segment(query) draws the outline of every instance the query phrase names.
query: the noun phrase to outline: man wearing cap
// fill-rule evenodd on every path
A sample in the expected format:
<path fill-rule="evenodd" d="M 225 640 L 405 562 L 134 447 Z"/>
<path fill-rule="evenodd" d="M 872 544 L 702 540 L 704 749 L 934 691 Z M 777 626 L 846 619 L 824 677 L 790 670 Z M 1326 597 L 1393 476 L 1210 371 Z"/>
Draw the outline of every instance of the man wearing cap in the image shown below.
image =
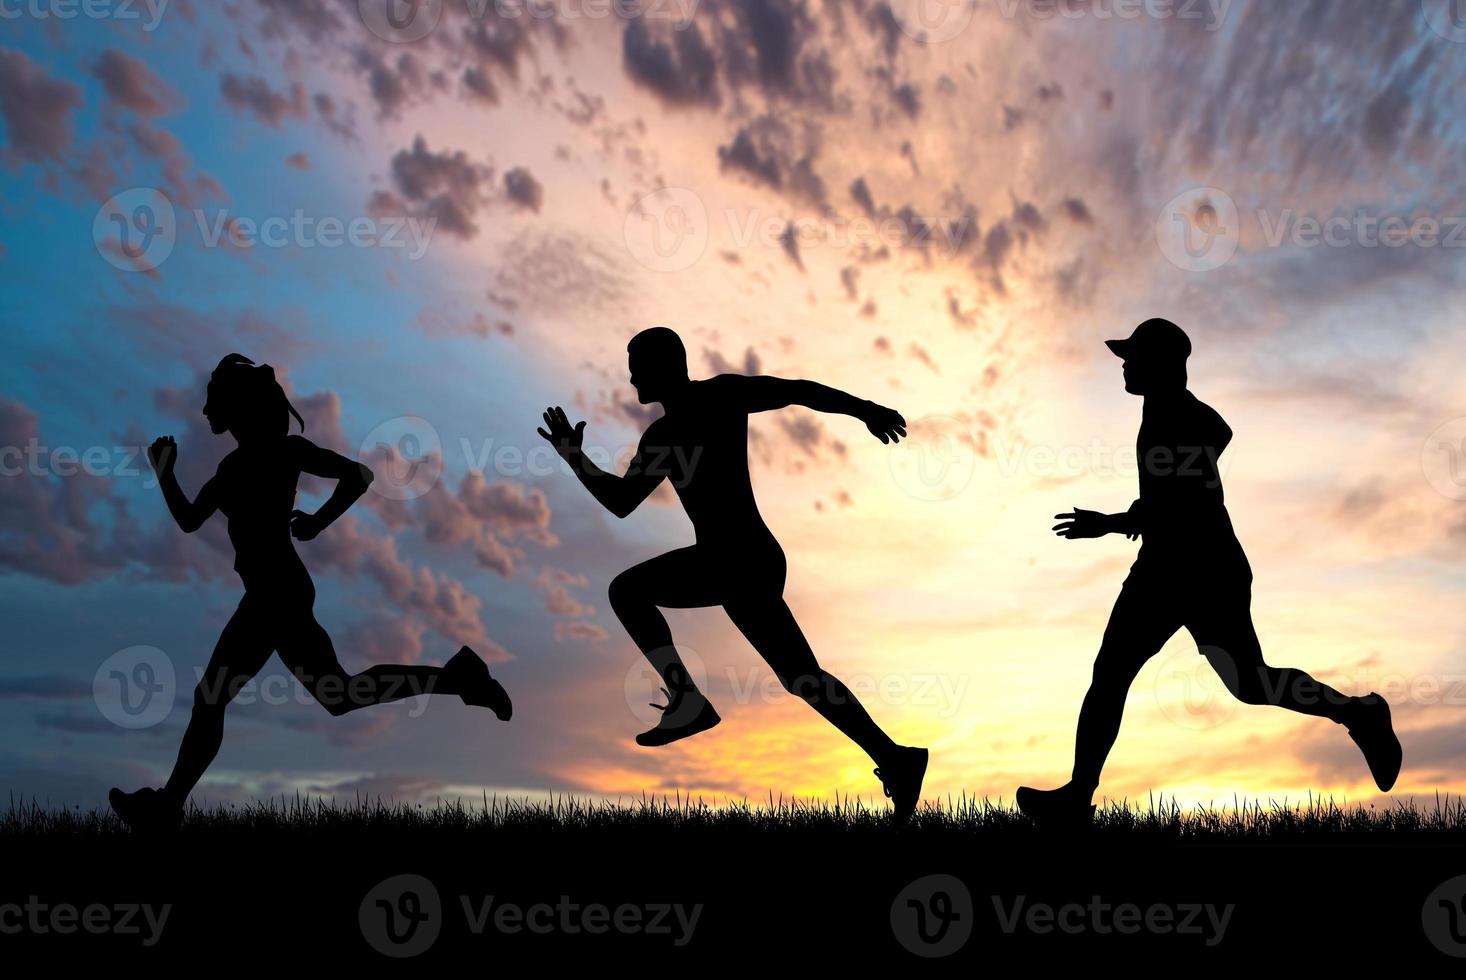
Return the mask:
<path fill-rule="evenodd" d="M 1084 510 L 1058 515 L 1054 532 L 1067 539 L 1096 538 L 1115 532 L 1143 542 L 1113 609 L 1080 714 L 1071 783 L 1049 792 L 1021 786 L 1016 795 L 1020 808 L 1040 823 L 1088 822 L 1103 766 L 1118 733 L 1128 689 L 1144 664 L 1183 626 L 1233 695 L 1245 703 L 1275 705 L 1343 724 L 1360 749 L 1381 792 L 1392 788 L 1401 767 L 1402 749 L 1392 727 L 1390 709 L 1382 696 L 1347 697 L 1296 669 L 1266 665 L 1250 613 L 1252 572 L 1225 508 L 1218 463 L 1233 434 L 1219 414 L 1188 391 L 1186 363 L 1193 347 L 1179 326 L 1161 318 L 1141 323 L 1128 339 L 1107 341 L 1107 346 L 1122 359 L 1126 391 L 1145 398 L 1137 445 L 1140 496 L 1125 513 L 1110 515 Z"/>

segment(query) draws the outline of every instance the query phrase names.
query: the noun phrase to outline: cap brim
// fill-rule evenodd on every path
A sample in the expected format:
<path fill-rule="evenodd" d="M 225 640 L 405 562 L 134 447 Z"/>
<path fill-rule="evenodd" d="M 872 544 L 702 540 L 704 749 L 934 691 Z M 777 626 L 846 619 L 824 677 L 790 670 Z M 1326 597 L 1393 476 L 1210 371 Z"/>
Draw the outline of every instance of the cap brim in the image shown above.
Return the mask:
<path fill-rule="evenodd" d="M 1123 359 L 1128 357 L 1132 347 L 1130 340 L 1108 340 L 1104 343 L 1115 355 Z"/>

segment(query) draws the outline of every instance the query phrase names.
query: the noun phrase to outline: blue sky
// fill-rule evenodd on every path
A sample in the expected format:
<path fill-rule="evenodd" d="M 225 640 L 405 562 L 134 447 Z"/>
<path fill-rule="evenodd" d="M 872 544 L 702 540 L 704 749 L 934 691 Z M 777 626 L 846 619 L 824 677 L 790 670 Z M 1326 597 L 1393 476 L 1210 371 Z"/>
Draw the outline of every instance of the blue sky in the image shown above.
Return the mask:
<path fill-rule="evenodd" d="M 1101 342 L 1151 315 L 1170 315 L 1193 333 L 1192 385 L 1239 433 L 1227 459 L 1228 501 L 1258 576 L 1257 619 L 1269 652 L 1353 689 L 1395 685 L 1408 750 L 1404 793 L 1458 788 L 1460 636 L 1459 490 L 1438 447 L 1466 437 L 1456 244 L 1378 245 L 1355 219 L 1437 222 L 1444 238 L 1465 209 L 1461 185 L 1463 50 L 1430 3 L 1214 4 L 1202 19 L 1106 16 L 1113 6 L 949 5 L 951 36 L 916 29 L 911 4 L 706 0 L 683 32 L 658 17 L 594 17 L 569 2 L 531 23 L 447 3 L 434 32 L 407 44 L 374 36 L 354 1 L 174 3 L 151 32 L 132 20 L 20 16 L 0 26 L 0 314 L 11 353 L 0 366 L 5 441 L 102 451 L 104 473 L 0 476 L 0 601 L 8 682 L 0 685 L 0 778 L 17 793 L 91 806 L 111 784 L 161 781 L 186 715 L 187 688 L 240 594 L 217 525 L 184 540 L 130 449 L 176 434 L 190 491 L 228 446 L 201 428 L 202 378 L 232 350 L 273 363 L 308 416 L 308 437 L 368 458 L 382 435 L 436 434 L 442 478 L 407 504 L 377 494 L 302 552 L 320 583 L 319 614 L 347 663 L 443 658 L 469 639 L 487 649 L 522 709 L 511 726 L 494 725 L 456 704 L 404 705 L 336 722 L 308 703 L 240 705 L 205 794 L 225 800 L 271 792 L 378 793 L 413 799 L 484 792 L 873 793 L 867 762 L 787 697 L 715 609 L 669 617 L 730 705 L 719 733 L 656 756 L 630 744 L 655 693 L 603 598 L 617 570 L 691 539 L 687 522 L 664 495 L 617 523 L 561 471 L 526 472 L 513 461 L 536 448 L 539 410 L 563 403 L 610 452 L 625 451 L 647 419 L 625 383 L 624 342 L 653 322 L 679 329 L 701 374 L 751 370 L 815 378 L 897 406 L 913 421 L 917 455 L 955 437 L 962 480 L 934 488 L 911 483 L 912 459 L 872 443 L 856 424 L 797 411 L 756 420 L 751 456 L 766 515 L 791 555 L 790 602 L 830 669 L 870 684 L 873 712 L 903 740 L 933 745 L 932 788 L 996 796 L 1067 772 L 1072 719 L 1129 549 L 1053 542 L 1047 517 L 1076 505 L 1123 510 L 1135 489 L 1122 464 L 1138 414 Z M 1218 701 L 1181 636 L 1137 685 L 1108 792 L 1165 790 L 1193 799 L 1319 791 L 1367 797 L 1368 779 L 1340 733 Z M 385 246 L 211 247 L 197 225 L 295 216 L 431 229 L 423 255 Z M 114 726 L 91 695 L 92 676 L 118 649 L 157 647 L 183 678 L 167 719 L 141 732 Z M 92 228 L 130 188 L 165 194 L 179 220 L 174 251 L 154 269 L 115 268 Z M 1233 255 L 1212 268 L 1178 256 L 1166 230 L 1233 205 Z M 916 231 L 940 222 L 973 228 L 971 237 L 922 245 Z M 1336 244 L 1310 245 L 1309 220 L 1335 221 Z M 658 259 L 648 226 L 677 246 Z"/>

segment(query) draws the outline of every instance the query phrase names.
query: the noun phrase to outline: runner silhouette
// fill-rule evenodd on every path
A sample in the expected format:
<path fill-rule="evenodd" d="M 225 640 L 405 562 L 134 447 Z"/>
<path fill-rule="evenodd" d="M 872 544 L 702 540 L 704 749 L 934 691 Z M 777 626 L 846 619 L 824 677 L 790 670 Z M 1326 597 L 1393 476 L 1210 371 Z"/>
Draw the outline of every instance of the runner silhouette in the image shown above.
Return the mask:
<path fill-rule="evenodd" d="M 696 544 L 653 558 L 618 575 L 610 584 L 609 599 L 614 612 L 662 679 L 667 701 L 658 725 L 635 739 L 643 746 L 662 746 L 712 728 L 721 718 L 690 677 L 675 648 L 669 626 L 659 609 L 722 606 L 734 624 L 772 667 L 784 688 L 805 701 L 871 757 L 899 822 L 908 818 L 917 806 L 928 757 L 927 749 L 899 746 L 878 727 L 844 684 L 821 668 L 783 597 L 786 557 L 756 508 L 747 456 L 748 414 L 796 405 L 857 418 L 885 444 L 905 437 L 905 421 L 898 412 L 813 382 L 725 375 L 702 381 L 689 380 L 685 348 L 675 331 L 659 327 L 637 333 L 628 346 L 631 381 L 642 404 L 661 403 L 666 413 L 648 427 L 624 477 L 601 471 L 582 450 L 585 421 L 572 425 L 561 408 L 547 408 L 539 434 L 551 443 L 598 502 L 618 517 L 627 517 L 669 476 L 695 530 Z"/>
<path fill-rule="evenodd" d="M 1114 532 L 1144 541 L 1113 609 L 1080 714 L 1071 782 L 1056 790 L 1017 789 L 1019 807 L 1041 824 L 1087 823 L 1103 766 L 1118 734 L 1127 692 L 1143 665 L 1182 627 L 1186 628 L 1230 692 L 1245 704 L 1272 705 L 1342 723 L 1361 750 L 1381 792 L 1391 789 L 1401 768 L 1402 750 L 1393 730 L 1389 706 L 1379 694 L 1349 698 L 1297 669 L 1267 666 L 1250 614 L 1252 572 L 1224 505 L 1218 460 L 1233 436 L 1223 418 L 1187 390 L 1186 362 L 1192 351 L 1190 338 L 1173 322 L 1156 318 L 1140 324 L 1129 338 L 1106 343 L 1122 359 L 1126 391 L 1145 398 L 1137 445 L 1140 496 L 1125 513 L 1109 515 L 1083 510 L 1058 515 L 1054 532 L 1067 539 L 1097 538 Z"/>
<path fill-rule="evenodd" d="M 510 699 L 475 652 L 464 646 L 443 666 L 381 664 L 351 676 L 340 665 L 329 636 L 313 617 L 314 586 L 290 539 L 313 540 L 367 491 L 373 475 L 367 467 L 289 433 L 291 416 L 305 428 L 269 365 L 257 365 L 237 353 L 225 357 L 212 374 L 203 411 L 215 435 L 228 432 L 238 443 L 191 502 L 173 474 L 178 449 L 172 436 L 157 439 L 147 451 L 170 513 L 185 533 L 196 531 L 216 510 L 224 512 L 246 594 L 221 635 L 195 691 L 193 709 L 172 774 L 163 789 L 144 788 L 130 794 L 114 788 L 108 796 L 116 815 L 137 829 L 165 828 L 178 824 L 188 795 L 218 753 L 222 741 L 225 708 L 274 652 L 321 705 L 335 717 L 363 707 L 427 693 L 458 695 L 465 703 L 490 708 L 502 720 L 510 719 Z M 293 509 L 298 479 L 303 473 L 337 481 L 333 494 L 315 514 Z"/>

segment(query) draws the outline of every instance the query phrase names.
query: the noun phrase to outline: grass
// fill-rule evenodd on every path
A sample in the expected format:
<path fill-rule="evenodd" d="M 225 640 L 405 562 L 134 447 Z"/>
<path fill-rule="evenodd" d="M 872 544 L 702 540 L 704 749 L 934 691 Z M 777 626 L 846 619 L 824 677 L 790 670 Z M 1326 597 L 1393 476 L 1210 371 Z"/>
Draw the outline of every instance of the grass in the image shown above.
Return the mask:
<path fill-rule="evenodd" d="M 630 804 L 563 796 L 544 802 L 489 797 L 473 805 L 454 800 L 429 806 L 359 798 L 349 803 L 313 798 L 280 798 L 243 805 L 189 806 L 181 833 L 188 835 L 260 835 L 284 837 L 347 834 L 354 836 L 388 835 L 529 834 L 634 835 L 641 832 L 704 834 L 863 834 L 891 832 L 886 809 L 851 797 L 834 802 L 773 799 L 759 806 L 743 801 L 714 804 L 686 798 L 646 798 Z M 1098 809 L 1091 834 L 1116 839 L 1193 842 L 1279 842 L 1371 836 L 1396 842 L 1411 838 L 1438 844 L 1466 844 L 1466 798 L 1438 797 L 1432 803 L 1399 802 L 1387 807 L 1348 805 L 1312 798 L 1303 803 L 1236 801 L 1230 806 L 1183 808 L 1173 800 L 1107 802 Z M 1012 838 L 1038 834 L 1029 820 L 1007 804 L 964 798 L 923 806 L 906 833 L 932 838 Z M 13 798 L 0 821 L 0 842 L 67 839 L 92 840 L 124 835 L 128 832 L 108 810 L 55 809 Z"/>

